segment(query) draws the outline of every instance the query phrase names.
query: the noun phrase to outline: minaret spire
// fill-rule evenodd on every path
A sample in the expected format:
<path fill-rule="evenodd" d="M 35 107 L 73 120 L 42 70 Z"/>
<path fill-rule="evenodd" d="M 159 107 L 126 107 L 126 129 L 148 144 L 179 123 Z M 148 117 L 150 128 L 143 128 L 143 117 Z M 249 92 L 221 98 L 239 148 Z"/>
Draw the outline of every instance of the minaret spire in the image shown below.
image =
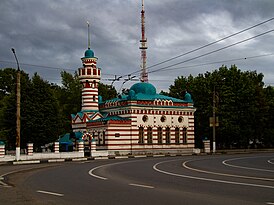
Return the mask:
<path fill-rule="evenodd" d="M 145 34 L 145 13 L 144 4 L 144 0 L 142 0 L 142 4 L 141 19 L 141 38 L 140 42 L 141 44 L 139 48 L 140 48 L 141 52 L 141 73 L 140 80 L 143 82 L 148 82 L 148 74 L 146 68 L 146 62 L 147 56 L 146 58 L 147 41 Z"/>
<path fill-rule="evenodd" d="M 81 93 L 82 97 L 82 106 L 81 111 L 84 112 L 90 112 L 90 111 L 94 112 L 99 110 L 98 103 L 98 85 L 100 81 L 101 77 L 101 69 L 97 67 L 97 62 L 98 58 L 94 56 L 94 51 L 90 49 L 90 39 L 89 26 L 89 22 L 87 22 L 88 30 L 88 48 L 85 52 L 83 57 L 81 58 L 83 67 L 79 68 L 78 71 L 79 79 L 82 85 L 82 89 Z"/>
<path fill-rule="evenodd" d="M 88 31 L 88 49 L 90 49 L 90 25 L 89 21 L 87 21 Z"/>

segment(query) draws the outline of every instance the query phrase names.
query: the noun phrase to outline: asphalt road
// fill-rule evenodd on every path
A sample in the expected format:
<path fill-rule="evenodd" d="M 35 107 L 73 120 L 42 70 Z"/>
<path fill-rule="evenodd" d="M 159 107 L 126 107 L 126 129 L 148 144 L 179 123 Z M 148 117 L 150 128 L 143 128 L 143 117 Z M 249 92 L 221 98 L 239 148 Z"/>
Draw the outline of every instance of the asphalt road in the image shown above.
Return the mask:
<path fill-rule="evenodd" d="M 255 155 L 241 155 L 195 156 L 150 158 L 111 160 L 102 160 L 57 164 L 54 166 L 41 169 L 37 169 L 7 176 L 9 182 L 15 186 L 9 187 L 4 187 L 0 185 L 0 204 L 96 204 L 100 205 L 107 204 L 116 205 L 129 204 L 133 205 L 176 204 L 192 204 L 190 205 L 203 204 L 218 205 L 223 204 L 244 205 L 263 204 L 274 205 L 274 154 L 257 154 Z"/>

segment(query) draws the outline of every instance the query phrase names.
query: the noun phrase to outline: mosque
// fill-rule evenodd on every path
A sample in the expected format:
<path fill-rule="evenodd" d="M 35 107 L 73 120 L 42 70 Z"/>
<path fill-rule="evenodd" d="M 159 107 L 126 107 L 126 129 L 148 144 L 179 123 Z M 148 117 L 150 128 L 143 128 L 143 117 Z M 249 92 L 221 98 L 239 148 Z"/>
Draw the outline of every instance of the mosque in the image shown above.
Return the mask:
<path fill-rule="evenodd" d="M 84 53 L 84 57 L 81 58 L 83 66 L 78 69 L 79 78 L 82 85 L 82 107 L 80 112 L 71 115 L 71 123 L 73 132 L 83 133 L 82 138 L 85 142 L 86 146 L 90 146 L 91 141 L 96 141 L 96 150 L 103 150 L 107 151 L 109 155 L 151 154 L 159 154 L 172 153 L 176 154 L 189 153 L 193 152 L 194 146 L 194 113 L 196 109 L 193 106 L 193 101 L 190 94 L 186 93 L 182 100 L 163 95 L 157 93 L 155 87 L 147 81 L 147 74 L 143 67 L 142 74 L 144 78 L 139 82 L 131 86 L 128 93 L 120 95 L 116 98 L 110 100 L 102 101 L 102 97 L 98 95 L 98 84 L 101 78 L 101 69 L 97 67 L 97 57 L 95 57 L 94 51 L 90 49 L 90 42 L 88 48 Z M 143 34 L 144 30 L 144 23 L 142 18 L 142 34 L 141 47 L 144 67 L 146 58 L 144 50 L 147 48 L 145 44 L 146 40 Z M 144 15 L 144 8 L 142 4 L 142 15 Z"/>

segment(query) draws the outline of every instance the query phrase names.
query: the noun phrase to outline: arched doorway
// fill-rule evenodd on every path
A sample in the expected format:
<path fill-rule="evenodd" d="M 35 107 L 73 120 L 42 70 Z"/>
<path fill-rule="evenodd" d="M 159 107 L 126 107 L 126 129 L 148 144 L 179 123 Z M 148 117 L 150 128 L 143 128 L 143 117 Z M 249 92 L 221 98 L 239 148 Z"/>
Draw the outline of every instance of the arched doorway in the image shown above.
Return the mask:
<path fill-rule="evenodd" d="M 82 138 L 84 142 L 84 155 L 86 156 L 90 156 L 91 154 L 91 149 L 92 135 L 89 133 L 84 133 L 82 137 Z"/>

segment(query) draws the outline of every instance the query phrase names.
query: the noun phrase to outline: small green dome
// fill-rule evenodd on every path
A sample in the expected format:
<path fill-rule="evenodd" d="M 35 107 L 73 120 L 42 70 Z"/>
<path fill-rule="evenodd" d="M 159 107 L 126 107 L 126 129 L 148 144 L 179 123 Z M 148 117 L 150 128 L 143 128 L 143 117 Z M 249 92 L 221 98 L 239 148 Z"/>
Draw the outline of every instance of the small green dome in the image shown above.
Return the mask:
<path fill-rule="evenodd" d="M 98 97 L 98 101 L 99 103 L 103 102 L 102 96 L 100 94 Z"/>
<path fill-rule="evenodd" d="M 190 93 L 186 92 L 185 97 L 184 95 L 184 100 L 188 102 L 192 102 L 192 98 Z"/>
<path fill-rule="evenodd" d="M 137 83 L 133 85 L 130 89 L 131 92 L 131 90 L 133 91 L 137 94 L 140 93 L 148 95 L 155 95 L 156 93 L 156 89 L 152 84 L 145 82 L 139 82 L 141 83 Z"/>
<path fill-rule="evenodd" d="M 89 49 L 85 51 L 85 58 L 93 58 L 94 57 L 94 53 L 89 47 Z"/>

